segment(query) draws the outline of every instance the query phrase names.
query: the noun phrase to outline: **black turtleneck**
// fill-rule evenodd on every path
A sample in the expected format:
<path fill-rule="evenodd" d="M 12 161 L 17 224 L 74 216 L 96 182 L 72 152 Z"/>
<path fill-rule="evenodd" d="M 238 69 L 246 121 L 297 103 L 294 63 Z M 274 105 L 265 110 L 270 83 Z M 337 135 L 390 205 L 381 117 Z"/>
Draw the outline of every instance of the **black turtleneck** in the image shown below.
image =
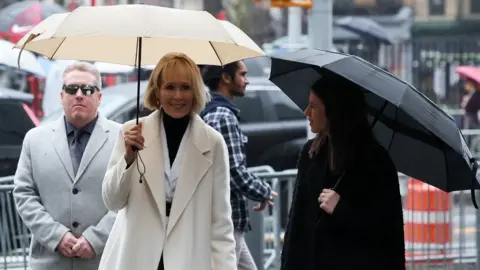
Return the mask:
<path fill-rule="evenodd" d="M 170 165 L 172 165 L 174 161 L 176 156 L 183 136 L 189 123 L 190 119 L 190 115 L 188 114 L 181 118 L 174 118 L 170 116 L 163 110 L 163 122 L 164 124 L 170 161 Z"/>

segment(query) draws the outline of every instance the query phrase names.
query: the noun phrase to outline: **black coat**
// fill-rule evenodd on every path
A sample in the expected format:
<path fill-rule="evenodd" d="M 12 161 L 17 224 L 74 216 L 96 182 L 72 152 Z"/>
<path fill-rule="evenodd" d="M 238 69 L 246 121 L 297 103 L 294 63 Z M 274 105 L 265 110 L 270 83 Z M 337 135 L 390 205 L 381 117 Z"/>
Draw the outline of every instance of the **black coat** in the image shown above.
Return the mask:
<path fill-rule="evenodd" d="M 397 172 L 388 152 L 373 138 L 365 143 L 337 186 L 336 192 L 340 195 L 340 200 L 331 216 L 319 208 L 318 198 L 323 188 L 333 188 L 340 177 L 333 176 L 327 166 L 327 152 L 324 148 L 313 160 L 307 155 L 311 145 L 311 141 L 307 142 L 303 149 L 299 159 L 297 180 L 282 252 L 281 270 L 317 270 L 350 270 L 354 269 L 385 270 L 396 270 L 405 269 L 405 252 L 402 205 Z"/>

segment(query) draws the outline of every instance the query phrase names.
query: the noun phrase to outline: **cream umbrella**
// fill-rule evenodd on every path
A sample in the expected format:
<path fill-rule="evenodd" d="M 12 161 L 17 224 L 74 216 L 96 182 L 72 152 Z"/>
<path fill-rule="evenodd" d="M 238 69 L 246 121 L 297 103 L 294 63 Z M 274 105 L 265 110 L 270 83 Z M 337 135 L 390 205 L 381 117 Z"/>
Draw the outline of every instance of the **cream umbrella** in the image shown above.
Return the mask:
<path fill-rule="evenodd" d="M 138 78 L 141 78 L 141 65 L 155 65 L 161 57 L 170 52 L 181 52 L 186 54 L 190 57 L 199 65 L 223 65 L 239 60 L 266 55 L 261 48 L 243 32 L 231 23 L 218 20 L 206 11 L 184 10 L 138 4 L 140 5 L 128 5 L 80 7 L 69 13 L 56 14 L 49 17 L 35 27 L 17 43 L 16 47 L 35 52 L 53 59 L 61 59 L 95 61 L 134 66 L 138 66 Z M 140 82 L 137 84 L 137 124 L 138 119 L 140 88 Z"/>
<path fill-rule="evenodd" d="M 205 11 L 183 10 L 139 4 L 141 5 L 128 5 L 80 7 L 72 12 L 53 15 L 33 29 L 17 43 L 16 47 L 39 53 L 52 59 L 61 59 L 95 61 L 134 66 L 138 64 L 136 60 L 139 42 L 141 43 L 142 65 L 155 65 L 162 56 L 171 52 L 183 52 L 193 59 L 199 65 L 222 65 L 239 60 L 265 55 L 261 48 L 250 39 L 246 34 L 231 23 L 218 20 L 209 13 Z"/>

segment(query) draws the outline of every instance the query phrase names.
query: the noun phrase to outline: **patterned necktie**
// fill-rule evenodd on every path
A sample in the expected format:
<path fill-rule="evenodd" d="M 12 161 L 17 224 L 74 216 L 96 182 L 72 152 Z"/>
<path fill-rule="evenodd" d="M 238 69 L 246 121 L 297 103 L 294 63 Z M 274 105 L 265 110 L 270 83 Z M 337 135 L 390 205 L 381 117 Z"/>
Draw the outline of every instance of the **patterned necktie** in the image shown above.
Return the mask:
<path fill-rule="evenodd" d="M 76 129 L 74 132 L 74 137 L 70 145 L 70 151 L 72 162 L 74 173 L 75 176 L 76 174 L 82 158 L 83 152 L 80 139 L 84 132 L 82 129 Z"/>

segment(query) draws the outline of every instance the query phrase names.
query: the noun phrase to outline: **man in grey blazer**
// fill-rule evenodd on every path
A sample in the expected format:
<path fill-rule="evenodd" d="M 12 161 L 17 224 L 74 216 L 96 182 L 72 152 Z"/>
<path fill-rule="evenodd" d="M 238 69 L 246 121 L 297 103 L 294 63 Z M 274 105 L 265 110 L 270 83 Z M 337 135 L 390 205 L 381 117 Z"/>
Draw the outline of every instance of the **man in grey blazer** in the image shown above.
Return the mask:
<path fill-rule="evenodd" d="M 14 180 L 15 186 L 13 193 L 18 211 L 22 219 L 32 234 L 30 249 L 30 263 L 32 270 L 66 270 L 70 269 L 87 270 L 97 270 L 102 252 L 115 219 L 115 213 L 107 210 L 102 199 L 101 190 L 102 183 L 114 144 L 120 131 L 120 125 L 99 115 L 97 110 L 101 100 L 101 78 L 97 69 L 88 63 L 76 62 L 67 67 L 64 73 L 61 99 L 65 114 L 57 121 L 36 127 L 28 132 L 24 139 L 22 151 Z"/>

